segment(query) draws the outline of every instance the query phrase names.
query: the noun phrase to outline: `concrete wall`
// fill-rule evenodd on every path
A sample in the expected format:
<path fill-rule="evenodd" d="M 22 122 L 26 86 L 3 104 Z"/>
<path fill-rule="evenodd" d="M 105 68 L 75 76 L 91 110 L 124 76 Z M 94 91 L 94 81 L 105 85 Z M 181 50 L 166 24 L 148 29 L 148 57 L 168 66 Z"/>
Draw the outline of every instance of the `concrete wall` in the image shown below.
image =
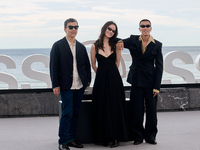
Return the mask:
<path fill-rule="evenodd" d="M 17 116 L 48 115 L 59 115 L 58 102 L 60 100 L 59 96 L 58 98 L 50 91 L 47 92 L 24 92 L 26 93 L 21 92 L 3 93 L 1 91 L 0 98 L 0 115 L 1 117 L 12 116 Z M 185 110 L 191 110 L 196 109 L 200 110 L 200 88 L 190 88 L 183 87 L 179 88 L 162 88 L 159 95 L 158 96 L 158 108 L 157 106 L 158 111 L 164 111 Z M 88 106 L 90 110 L 90 106 L 91 106 L 87 100 L 83 100 L 84 105 Z M 129 99 L 130 91 L 126 90 L 126 96 L 127 100 Z M 90 96 L 86 95 L 84 99 L 90 99 Z"/>

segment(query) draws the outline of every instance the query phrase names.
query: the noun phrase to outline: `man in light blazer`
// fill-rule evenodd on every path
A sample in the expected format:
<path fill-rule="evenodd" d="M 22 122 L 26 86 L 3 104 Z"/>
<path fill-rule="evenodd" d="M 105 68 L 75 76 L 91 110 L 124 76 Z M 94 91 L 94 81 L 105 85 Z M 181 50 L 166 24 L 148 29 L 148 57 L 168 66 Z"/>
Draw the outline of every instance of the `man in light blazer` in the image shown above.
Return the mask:
<path fill-rule="evenodd" d="M 53 91 L 56 96 L 61 95 L 62 105 L 62 115 L 60 120 L 59 133 L 59 150 L 69 150 L 70 146 L 78 148 L 83 148 L 83 145 L 79 143 L 75 140 L 75 135 L 76 129 L 79 110 L 80 105 L 84 94 L 85 88 L 90 85 L 91 79 L 91 68 L 87 52 L 85 46 L 79 42 L 75 39 L 78 29 L 78 23 L 74 18 L 70 18 L 65 21 L 64 26 L 64 30 L 67 36 L 58 41 L 53 44 L 50 55 L 50 73 L 52 84 Z"/>
<path fill-rule="evenodd" d="M 158 131 L 157 128 L 157 93 L 159 93 L 160 88 L 163 69 L 162 43 L 154 39 L 150 34 L 151 30 L 152 30 L 151 23 L 148 19 L 142 19 L 139 24 L 139 28 L 141 35 L 139 36 L 135 35 L 131 35 L 129 38 L 122 40 L 124 44 L 124 47 L 129 49 L 132 57 L 132 65 L 131 65 L 127 80 L 131 85 L 130 103 L 131 107 L 131 134 L 133 138 L 135 145 L 142 144 L 144 139 L 148 143 L 153 144 L 157 144 L 156 139 L 156 135 Z M 144 114 L 146 110 L 146 121 L 145 126 L 143 126 Z"/>

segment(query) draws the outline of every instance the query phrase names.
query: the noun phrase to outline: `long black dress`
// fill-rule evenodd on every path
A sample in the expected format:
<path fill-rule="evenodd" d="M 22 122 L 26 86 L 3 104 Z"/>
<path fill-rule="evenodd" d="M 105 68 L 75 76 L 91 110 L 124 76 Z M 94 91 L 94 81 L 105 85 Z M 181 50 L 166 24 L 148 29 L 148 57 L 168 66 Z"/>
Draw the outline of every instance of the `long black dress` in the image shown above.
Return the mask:
<path fill-rule="evenodd" d="M 98 68 L 96 74 L 96 76 L 93 88 L 93 103 L 92 101 L 94 112 L 94 133 L 95 141 L 93 141 L 97 144 L 101 144 L 101 143 L 106 141 L 113 140 L 126 141 L 127 139 L 127 129 L 125 110 L 125 96 L 123 84 L 121 77 L 115 62 L 116 60 L 116 52 L 113 52 L 110 56 L 106 57 L 98 53 L 98 50 L 96 50 L 96 57 L 98 64 Z"/>

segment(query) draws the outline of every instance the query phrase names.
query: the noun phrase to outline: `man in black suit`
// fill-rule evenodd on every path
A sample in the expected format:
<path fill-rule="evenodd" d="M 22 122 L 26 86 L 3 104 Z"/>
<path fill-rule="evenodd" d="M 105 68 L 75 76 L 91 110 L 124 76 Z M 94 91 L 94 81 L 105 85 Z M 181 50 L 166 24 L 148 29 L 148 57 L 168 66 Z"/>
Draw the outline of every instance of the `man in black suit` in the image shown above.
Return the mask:
<path fill-rule="evenodd" d="M 60 122 L 59 133 L 59 150 L 69 150 L 69 146 L 71 146 L 79 148 L 83 148 L 83 145 L 79 143 L 75 140 L 75 135 L 79 110 L 79 109 L 84 93 L 86 87 L 89 86 L 91 79 L 91 68 L 87 52 L 85 46 L 79 42 L 75 39 L 78 29 L 78 23 L 74 18 L 70 18 L 65 21 L 64 26 L 64 31 L 66 32 L 66 36 L 60 40 L 54 43 L 50 55 L 50 73 L 52 84 L 53 91 L 56 96 L 61 95 L 62 105 L 62 114 Z"/>
<path fill-rule="evenodd" d="M 132 57 L 132 65 L 131 65 L 127 80 L 132 86 L 131 87 L 130 101 L 131 107 L 131 134 L 133 137 L 135 146 L 143 142 L 143 138 L 147 143 L 153 144 L 157 144 L 156 139 L 156 135 L 158 131 L 157 128 L 157 93 L 159 93 L 160 88 L 163 69 L 163 58 L 161 49 L 163 44 L 156 40 L 150 35 L 150 31 L 152 30 L 151 23 L 148 19 L 142 19 L 139 24 L 139 29 L 141 33 L 141 36 L 131 35 L 129 38 L 122 40 L 124 44 L 124 47 L 129 49 Z M 143 125 L 144 115 L 144 111 L 146 111 L 146 119 L 145 128 Z"/>

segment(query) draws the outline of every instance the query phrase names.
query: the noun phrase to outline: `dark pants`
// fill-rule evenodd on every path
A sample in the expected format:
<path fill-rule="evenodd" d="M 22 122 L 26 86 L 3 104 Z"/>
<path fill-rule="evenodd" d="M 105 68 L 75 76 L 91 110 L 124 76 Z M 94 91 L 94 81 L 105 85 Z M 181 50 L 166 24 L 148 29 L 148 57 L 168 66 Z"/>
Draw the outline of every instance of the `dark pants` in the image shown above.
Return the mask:
<path fill-rule="evenodd" d="M 70 141 L 75 139 L 75 136 L 77 124 L 79 110 L 80 106 L 83 96 L 84 92 L 84 88 L 82 88 L 78 90 L 74 90 L 62 91 L 60 92 L 62 103 L 62 115 L 60 120 L 59 135 L 60 139 L 59 140 L 59 144 L 65 144 Z"/>
<path fill-rule="evenodd" d="M 134 141 L 143 141 L 144 138 L 146 140 L 144 141 L 149 141 L 156 140 L 156 135 L 158 131 L 157 128 L 157 96 L 153 98 L 153 89 L 151 88 L 143 88 L 132 86 L 131 89 L 130 101 L 131 109 L 131 130 Z M 146 117 L 145 128 L 143 125 L 144 117 L 144 113 L 146 110 Z"/>

